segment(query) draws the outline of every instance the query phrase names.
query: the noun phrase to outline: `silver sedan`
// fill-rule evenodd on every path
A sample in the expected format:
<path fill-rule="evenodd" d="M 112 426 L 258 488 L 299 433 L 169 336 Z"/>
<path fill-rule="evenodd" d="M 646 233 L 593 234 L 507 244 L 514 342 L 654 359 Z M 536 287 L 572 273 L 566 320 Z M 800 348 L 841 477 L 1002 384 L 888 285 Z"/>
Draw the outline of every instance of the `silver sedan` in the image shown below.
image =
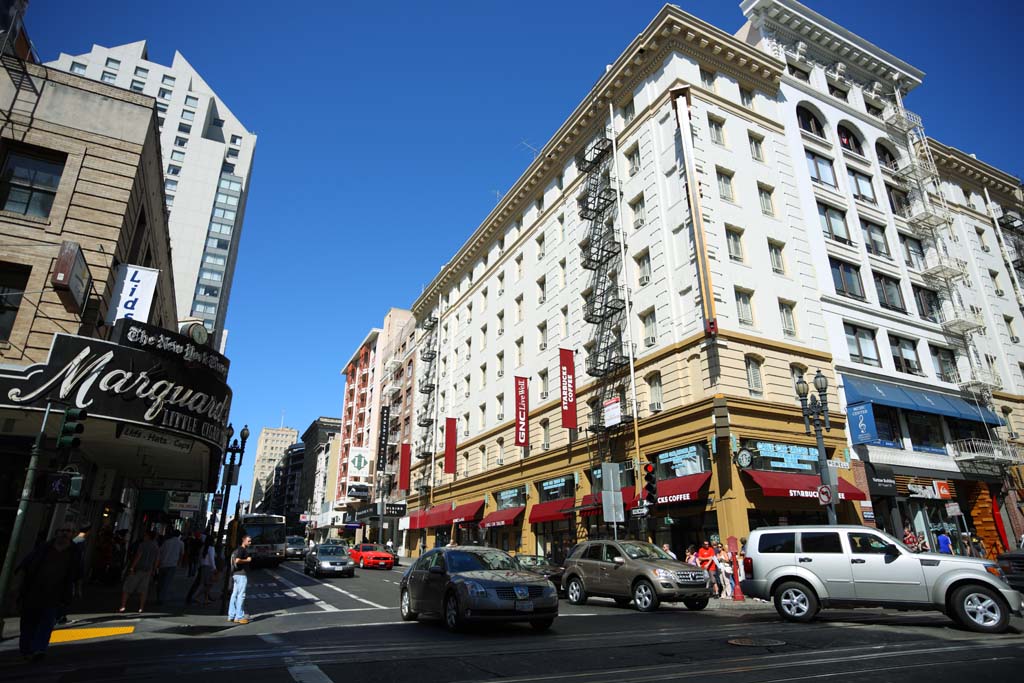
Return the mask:
<path fill-rule="evenodd" d="M 325 575 L 340 575 L 344 577 L 353 577 L 355 572 L 355 563 L 351 560 L 345 547 L 340 545 L 320 545 L 306 553 L 304 564 L 304 573 L 318 578 Z"/>

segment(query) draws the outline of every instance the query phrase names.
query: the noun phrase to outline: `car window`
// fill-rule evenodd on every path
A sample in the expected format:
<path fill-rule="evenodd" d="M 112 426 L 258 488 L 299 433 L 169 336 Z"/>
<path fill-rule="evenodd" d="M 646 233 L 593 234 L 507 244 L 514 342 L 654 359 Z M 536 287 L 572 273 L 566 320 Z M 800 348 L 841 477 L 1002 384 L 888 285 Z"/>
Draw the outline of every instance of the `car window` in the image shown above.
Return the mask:
<path fill-rule="evenodd" d="M 669 555 L 655 545 L 644 542 L 623 542 L 619 544 L 625 555 L 632 559 L 673 559 Z M 618 552 L 613 552 L 612 555 L 618 555 Z"/>
<path fill-rule="evenodd" d="M 516 558 L 519 563 L 525 567 L 534 567 L 545 563 L 543 557 L 536 555 L 517 555 Z"/>
<path fill-rule="evenodd" d="M 608 562 L 613 562 L 615 557 L 620 556 L 620 552 L 618 548 L 611 544 L 603 544 L 604 550 L 602 560 Z"/>
<path fill-rule="evenodd" d="M 848 534 L 852 554 L 885 554 L 886 550 L 891 544 L 887 542 L 882 538 L 874 534 L 865 532 L 852 532 Z"/>
<path fill-rule="evenodd" d="M 589 546 L 588 546 L 585 557 L 586 559 L 602 561 L 604 559 L 603 552 L 604 544 L 599 543 L 595 543 Z"/>
<path fill-rule="evenodd" d="M 432 559 L 435 554 L 427 554 L 418 559 L 414 566 L 414 570 L 421 571 L 426 571 L 429 567 L 433 560 Z"/>
<path fill-rule="evenodd" d="M 446 570 L 446 564 L 444 554 L 443 552 L 438 552 L 431 556 L 431 561 L 429 565 L 430 568 L 435 567 L 439 567 L 444 570 Z"/>
<path fill-rule="evenodd" d="M 318 551 L 318 555 L 323 556 L 347 556 L 347 553 L 343 546 L 331 545 L 333 546 L 322 546 Z"/>
<path fill-rule="evenodd" d="M 509 555 L 499 550 L 492 549 L 477 551 L 451 551 L 446 554 L 450 573 L 484 570 L 513 570 L 518 568 L 516 560 Z"/>
<path fill-rule="evenodd" d="M 838 532 L 801 532 L 801 542 L 802 552 L 809 553 L 842 553 L 843 550 Z"/>
<path fill-rule="evenodd" d="M 758 543 L 758 551 L 763 554 L 784 553 L 795 553 L 795 532 L 782 532 L 780 533 L 766 533 L 761 536 Z"/>

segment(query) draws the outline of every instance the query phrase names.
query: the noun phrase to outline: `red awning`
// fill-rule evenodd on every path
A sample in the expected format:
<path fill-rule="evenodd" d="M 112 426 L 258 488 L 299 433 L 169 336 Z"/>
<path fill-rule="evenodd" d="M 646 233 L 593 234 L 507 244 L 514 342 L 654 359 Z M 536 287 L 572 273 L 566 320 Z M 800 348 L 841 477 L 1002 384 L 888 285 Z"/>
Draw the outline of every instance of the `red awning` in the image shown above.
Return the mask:
<path fill-rule="evenodd" d="M 752 470 L 744 470 L 762 490 L 765 496 L 774 497 L 817 498 L 817 490 L 821 483 L 820 478 L 816 475 L 795 474 Z M 866 494 L 846 480 L 839 478 L 838 483 L 838 496 L 840 500 L 867 500 Z"/>
<path fill-rule="evenodd" d="M 526 507 L 512 507 L 490 513 L 481 521 L 479 526 L 483 528 L 500 527 L 514 524 L 517 519 L 524 511 Z"/>
<path fill-rule="evenodd" d="M 433 528 L 450 524 L 450 519 L 452 511 L 451 503 L 435 506 L 424 514 L 423 528 Z"/>
<path fill-rule="evenodd" d="M 426 512 L 425 510 L 417 510 L 409 513 L 409 530 L 417 530 L 425 528 L 423 523 Z"/>
<path fill-rule="evenodd" d="M 533 524 L 567 519 L 572 512 L 566 509 L 574 507 L 575 498 L 566 498 L 558 499 L 536 504 L 531 508 L 531 512 L 529 518 L 529 523 Z"/>
<path fill-rule="evenodd" d="M 480 500 L 459 505 L 451 512 L 450 516 L 449 523 L 459 523 L 479 520 L 484 506 L 484 501 Z"/>
<path fill-rule="evenodd" d="M 580 506 L 584 508 L 580 512 L 580 516 L 595 516 L 602 513 L 602 500 L 600 492 L 585 495 Z M 626 486 L 621 489 L 621 493 L 623 500 L 624 510 L 631 510 L 637 506 L 636 491 L 634 486 Z"/>
<path fill-rule="evenodd" d="M 700 490 L 706 485 L 711 476 L 711 471 L 663 480 L 657 482 L 657 501 L 659 505 L 693 501 L 698 499 Z"/>

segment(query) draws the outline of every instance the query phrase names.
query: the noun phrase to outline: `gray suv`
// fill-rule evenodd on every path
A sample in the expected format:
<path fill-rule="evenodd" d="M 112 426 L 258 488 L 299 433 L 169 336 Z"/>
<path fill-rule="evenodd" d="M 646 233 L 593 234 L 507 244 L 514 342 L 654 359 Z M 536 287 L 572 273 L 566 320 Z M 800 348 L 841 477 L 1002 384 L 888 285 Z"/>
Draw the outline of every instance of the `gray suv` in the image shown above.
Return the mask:
<path fill-rule="evenodd" d="M 1024 604 L 1021 594 L 1008 585 L 999 566 L 991 560 L 934 553 L 915 553 L 894 538 L 877 529 L 861 526 L 789 526 L 760 528 L 751 532 L 746 548 L 742 589 L 746 595 L 773 601 L 777 611 L 784 619 L 800 622 L 810 621 L 822 607 L 880 607 L 907 610 L 939 610 L 972 631 L 992 633 L 1006 631 L 1011 613 L 1021 615 Z"/>
<path fill-rule="evenodd" d="M 706 571 L 673 559 L 661 549 L 647 542 L 602 540 L 584 542 L 575 547 L 565 564 L 562 587 L 571 604 L 582 606 L 590 596 L 611 597 L 622 607 L 634 602 L 638 610 L 645 612 L 656 610 L 662 601 L 673 602 L 682 601 L 690 610 L 701 610 L 707 606 L 711 594 L 710 577 Z"/>

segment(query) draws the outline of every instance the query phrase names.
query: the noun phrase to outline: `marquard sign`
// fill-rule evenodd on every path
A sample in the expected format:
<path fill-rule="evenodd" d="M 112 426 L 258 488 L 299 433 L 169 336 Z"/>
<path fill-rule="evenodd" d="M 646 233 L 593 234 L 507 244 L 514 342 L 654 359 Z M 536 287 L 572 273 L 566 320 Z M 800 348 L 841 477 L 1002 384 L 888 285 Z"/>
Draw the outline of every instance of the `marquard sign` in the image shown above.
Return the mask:
<path fill-rule="evenodd" d="M 107 419 L 178 434 L 202 441 L 221 451 L 225 443 L 225 428 L 230 410 L 232 393 L 226 382 L 229 360 L 208 348 L 198 346 L 187 337 L 135 320 L 121 319 L 115 326 L 112 341 L 61 334 L 54 335 L 48 359 L 45 363 L 7 371 L 0 370 L 0 407 L 42 410 L 51 399 L 68 406 L 87 409 L 91 418 Z"/>

